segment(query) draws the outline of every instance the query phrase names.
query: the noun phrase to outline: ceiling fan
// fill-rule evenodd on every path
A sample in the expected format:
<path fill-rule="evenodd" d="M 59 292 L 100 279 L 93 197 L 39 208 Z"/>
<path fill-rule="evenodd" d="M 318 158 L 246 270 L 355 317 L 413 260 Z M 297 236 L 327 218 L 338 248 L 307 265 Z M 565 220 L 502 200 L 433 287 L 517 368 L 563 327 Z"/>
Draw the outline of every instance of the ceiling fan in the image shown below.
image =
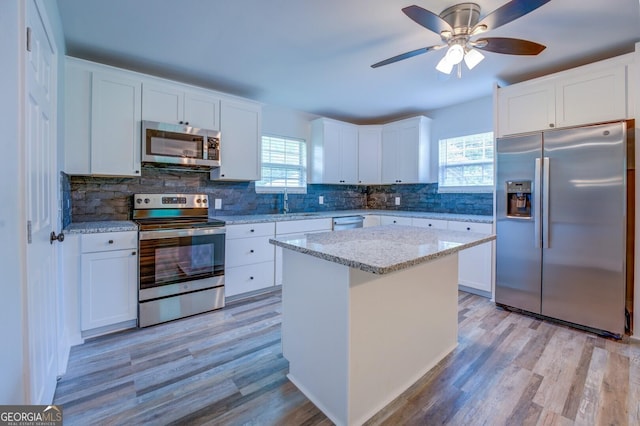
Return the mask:
<path fill-rule="evenodd" d="M 435 69 L 446 74 L 450 74 L 454 66 L 458 65 L 457 72 L 459 78 L 461 74 L 461 64 L 463 60 L 469 69 L 473 68 L 485 58 L 479 50 L 512 55 L 536 55 L 545 50 L 545 46 L 531 41 L 519 39 L 498 37 L 490 38 L 475 38 L 480 34 L 499 27 L 515 20 L 529 13 L 551 0 L 512 0 L 484 17 L 480 21 L 480 5 L 473 3 L 462 3 L 449 7 L 437 15 L 430 11 L 416 5 L 406 7 L 401 10 L 410 18 L 422 26 L 440 35 L 444 44 L 421 48 L 398 55 L 371 65 L 375 68 L 393 63 L 435 50 L 448 47 L 446 54 L 439 62 Z"/>

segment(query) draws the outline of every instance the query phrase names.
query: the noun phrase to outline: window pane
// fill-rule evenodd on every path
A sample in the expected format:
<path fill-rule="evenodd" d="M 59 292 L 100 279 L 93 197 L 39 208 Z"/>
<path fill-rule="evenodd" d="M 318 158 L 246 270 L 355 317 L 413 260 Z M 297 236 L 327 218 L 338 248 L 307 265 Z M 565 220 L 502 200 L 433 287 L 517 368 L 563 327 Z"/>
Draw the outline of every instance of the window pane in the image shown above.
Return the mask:
<path fill-rule="evenodd" d="M 304 140 L 295 139 L 271 136 L 262 136 L 262 152 L 261 156 L 262 162 L 262 180 L 256 183 L 256 190 L 267 188 L 272 190 L 288 188 L 306 190 L 306 144 Z"/>
<path fill-rule="evenodd" d="M 439 140 L 439 187 L 489 186 L 493 185 L 493 161 L 494 141 L 492 132 L 477 134 Z"/>

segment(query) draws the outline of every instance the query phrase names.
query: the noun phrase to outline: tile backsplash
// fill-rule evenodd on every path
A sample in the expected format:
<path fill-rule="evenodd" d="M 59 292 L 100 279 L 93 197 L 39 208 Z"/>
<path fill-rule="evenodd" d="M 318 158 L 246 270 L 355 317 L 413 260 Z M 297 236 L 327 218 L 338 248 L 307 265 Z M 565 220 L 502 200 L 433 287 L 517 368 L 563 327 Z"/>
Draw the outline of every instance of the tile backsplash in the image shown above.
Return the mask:
<path fill-rule="evenodd" d="M 218 215 L 265 214 L 282 212 L 283 194 L 256 194 L 254 182 L 223 182 L 211 181 L 207 173 L 172 171 L 161 169 L 143 169 L 143 176 L 127 178 L 113 177 L 70 176 L 63 173 L 61 177 L 63 226 L 67 226 L 71 222 L 107 220 L 127 220 L 131 218 L 132 198 L 133 193 L 194 193 L 199 192 L 208 194 L 212 205 L 215 198 L 222 199 L 222 208 L 213 212 Z M 369 186 L 309 184 L 306 194 L 288 194 L 289 212 L 311 212 L 353 209 L 378 209 L 423 211 L 470 214 L 491 215 L 493 198 L 492 193 L 474 194 L 437 194 L 437 184 L 385 185 L 375 185 Z M 395 206 L 395 197 L 400 197 L 400 206 Z M 324 204 L 319 204 L 318 197 L 323 196 Z"/>

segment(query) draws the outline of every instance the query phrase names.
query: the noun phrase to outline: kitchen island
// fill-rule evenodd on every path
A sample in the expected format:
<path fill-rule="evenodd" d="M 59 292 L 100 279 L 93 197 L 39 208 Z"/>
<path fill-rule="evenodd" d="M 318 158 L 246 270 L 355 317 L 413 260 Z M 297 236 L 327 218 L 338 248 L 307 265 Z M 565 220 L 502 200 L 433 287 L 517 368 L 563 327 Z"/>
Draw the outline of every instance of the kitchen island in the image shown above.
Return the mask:
<path fill-rule="evenodd" d="M 390 225 L 377 227 L 285 237 L 269 241 L 283 248 L 283 313 L 282 336 L 283 354 L 290 364 L 288 378 L 320 409 L 337 425 L 360 425 L 404 391 L 454 349 L 457 344 L 457 299 L 458 251 L 496 239 L 494 235 L 429 229 L 407 226 Z"/>

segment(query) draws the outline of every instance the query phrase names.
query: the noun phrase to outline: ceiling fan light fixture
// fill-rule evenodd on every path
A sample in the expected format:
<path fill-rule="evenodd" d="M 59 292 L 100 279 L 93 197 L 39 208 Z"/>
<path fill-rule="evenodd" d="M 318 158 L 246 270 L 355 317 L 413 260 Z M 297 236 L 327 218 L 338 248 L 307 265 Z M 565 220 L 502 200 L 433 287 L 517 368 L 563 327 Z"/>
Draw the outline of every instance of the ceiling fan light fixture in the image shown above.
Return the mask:
<path fill-rule="evenodd" d="M 464 59 L 465 63 L 469 70 L 473 69 L 476 65 L 477 65 L 484 59 L 484 55 L 476 49 L 471 49 L 465 54 Z"/>
<path fill-rule="evenodd" d="M 450 64 L 455 65 L 459 64 L 463 59 L 465 55 L 464 48 L 459 44 L 454 44 L 449 47 L 445 56 L 445 57 Z"/>
<path fill-rule="evenodd" d="M 450 63 L 447 58 L 449 57 L 445 53 L 445 55 L 438 63 L 435 69 L 442 73 L 446 74 L 450 74 L 453 68 L 454 64 Z"/>

